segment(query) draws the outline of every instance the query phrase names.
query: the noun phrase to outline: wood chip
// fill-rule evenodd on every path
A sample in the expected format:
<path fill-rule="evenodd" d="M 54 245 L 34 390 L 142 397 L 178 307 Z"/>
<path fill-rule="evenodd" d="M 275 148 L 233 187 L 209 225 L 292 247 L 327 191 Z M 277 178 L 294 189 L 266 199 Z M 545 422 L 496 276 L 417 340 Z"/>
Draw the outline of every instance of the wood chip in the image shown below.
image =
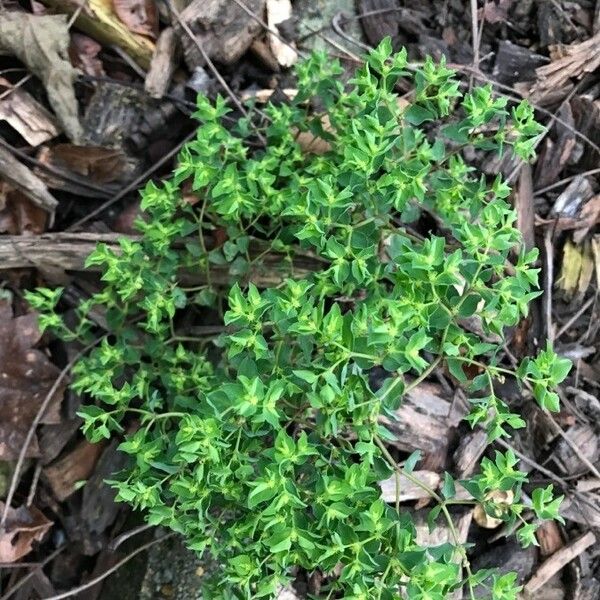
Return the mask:
<path fill-rule="evenodd" d="M 292 18 L 292 8 L 290 0 L 266 0 L 267 22 L 269 28 L 280 33 L 277 26 L 282 23 L 287 21 Z M 274 34 L 269 32 L 267 37 L 270 48 L 278 63 L 283 67 L 291 67 L 298 59 L 298 54 L 291 43 L 287 44 Z"/>
<path fill-rule="evenodd" d="M 561 533 L 556 521 L 549 520 L 541 523 L 536 532 L 536 538 L 539 544 L 540 554 L 545 557 L 553 554 L 564 546 Z"/>
<path fill-rule="evenodd" d="M 530 90 L 530 100 L 539 104 L 545 104 L 565 97 L 573 87 L 569 80 L 573 78 L 579 78 L 587 73 L 593 73 L 600 65 L 600 33 L 583 42 L 564 47 L 564 55 L 551 63 L 538 68 L 536 72 L 537 80 Z"/>
<path fill-rule="evenodd" d="M 262 31 L 261 25 L 233 1 L 227 2 L 220 0 L 193 0 L 180 14 L 181 20 L 187 23 L 206 53 L 212 60 L 224 64 L 230 64 L 238 60 L 247 50 L 256 36 Z M 178 22 L 176 28 L 181 40 L 186 63 L 191 70 L 198 66 L 204 66 L 205 62 L 197 45 L 183 29 Z M 245 6 L 256 15 L 262 16 L 264 12 L 265 0 L 244 0 Z"/>
<path fill-rule="evenodd" d="M 531 594 L 540 588 L 565 566 L 570 562 L 576 558 L 589 547 L 597 541 L 594 533 L 589 531 L 555 553 L 541 565 L 533 576 L 527 583 L 524 588 L 525 594 Z"/>
<path fill-rule="evenodd" d="M 178 62 L 178 39 L 174 28 L 168 27 L 163 30 L 158 38 L 156 46 L 144 84 L 145 89 L 153 98 L 161 98 L 168 90 Z"/>
<path fill-rule="evenodd" d="M 592 463 L 596 462 L 600 456 L 600 450 L 597 436 L 595 431 L 589 424 L 577 424 L 566 431 L 566 435 L 579 449 L 584 456 Z M 558 441 L 553 457 L 556 462 L 566 475 L 571 475 L 580 473 L 587 470 L 586 466 L 579 456 L 575 453 L 571 447 L 563 438 Z"/>
<path fill-rule="evenodd" d="M 67 453 L 51 464 L 43 469 L 43 475 L 45 479 L 50 486 L 55 497 L 60 501 L 64 501 L 77 490 L 77 483 L 88 479 L 93 472 L 100 455 L 104 448 L 104 444 L 92 444 L 83 439 L 74 449 Z"/>
<path fill-rule="evenodd" d="M 507 85 L 511 85 L 516 82 L 521 81 L 530 81 L 535 79 L 536 73 L 536 69 L 548 62 L 548 58 L 544 56 L 534 53 L 528 48 L 523 47 L 506 40 L 501 40 L 498 45 L 493 72 L 494 79 Z"/>
<path fill-rule="evenodd" d="M 401 474 L 399 478 L 399 501 L 403 502 L 425 498 L 429 498 L 428 493 L 420 486 Z M 436 472 L 425 470 L 418 470 L 411 473 L 412 477 L 416 478 L 428 487 L 435 490 L 439 486 L 441 479 L 440 475 Z M 391 503 L 396 502 L 396 476 L 392 477 L 379 483 L 382 493 L 381 497 L 385 501 Z"/>
<path fill-rule="evenodd" d="M 468 433 L 460 439 L 459 445 L 454 454 L 454 460 L 456 475 L 459 478 L 463 478 L 472 474 L 477 467 L 480 458 L 488 445 L 486 432 L 482 429 L 478 429 Z"/>
<path fill-rule="evenodd" d="M 0 90 L 3 94 L 8 93 L 0 102 L 0 120 L 4 120 L 14 129 L 32 146 L 37 146 L 59 135 L 60 131 L 56 118 L 29 94 L 22 88 L 14 88 L 10 82 L 0 76 Z"/>

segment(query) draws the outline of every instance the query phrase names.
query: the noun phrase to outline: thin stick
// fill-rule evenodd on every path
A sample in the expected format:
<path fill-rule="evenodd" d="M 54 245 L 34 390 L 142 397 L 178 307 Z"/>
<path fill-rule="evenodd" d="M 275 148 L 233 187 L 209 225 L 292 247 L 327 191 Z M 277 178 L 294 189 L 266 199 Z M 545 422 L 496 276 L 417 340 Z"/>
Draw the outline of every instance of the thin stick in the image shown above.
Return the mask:
<path fill-rule="evenodd" d="M 547 226 L 544 236 L 545 265 L 544 290 L 544 313 L 546 329 L 546 336 L 552 344 L 554 337 L 552 318 L 552 295 L 553 273 L 553 256 L 552 229 Z"/>
<path fill-rule="evenodd" d="M 479 48 L 479 35 L 478 33 L 479 27 L 477 15 L 478 9 L 477 0 L 471 0 L 470 4 L 471 10 L 471 20 L 472 38 L 473 60 L 473 65 L 474 69 L 479 70 L 480 55 Z"/>
<path fill-rule="evenodd" d="M 556 334 L 555 339 L 559 338 L 580 318 L 596 300 L 597 296 L 596 293 L 594 296 L 590 297 L 578 311 L 566 322 Z"/>
<path fill-rule="evenodd" d="M 594 175 L 600 173 L 600 168 L 597 167 L 562 179 L 554 183 L 539 189 L 534 190 L 534 194 L 540 195 L 569 183 L 579 176 L 583 176 L 584 177 Z"/>
<path fill-rule="evenodd" d="M 169 533 L 157 539 L 144 544 L 135 550 L 101 574 L 82 585 L 65 592 L 43 599 L 46 600 L 60 600 L 74 596 L 96 585 L 115 572 L 137 555 L 153 546 L 154 545 L 174 536 L 176 533 Z"/>
<path fill-rule="evenodd" d="M 9 510 L 19 481 L 21 470 L 25 461 L 25 456 L 35 434 L 36 429 L 56 392 L 72 367 L 79 359 L 83 355 L 100 341 L 101 337 L 85 347 L 76 354 L 62 370 L 48 392 L 40 406 L 31 424 L 19 454 L 15 469 L 12 475 L 8 493 L 6 497 L 2 515 L 0 519 L 0 531 L 4 529 Z"/>
<path fill-rule="evenodd" d="M 135 527 L 127 531 L 120 535 L 109 543 L 108 548 L 112 551 L 116 550 L 119 546 L 129 539 L 155 526 L 148 524 L 144 524 L 137 527 Z"/>

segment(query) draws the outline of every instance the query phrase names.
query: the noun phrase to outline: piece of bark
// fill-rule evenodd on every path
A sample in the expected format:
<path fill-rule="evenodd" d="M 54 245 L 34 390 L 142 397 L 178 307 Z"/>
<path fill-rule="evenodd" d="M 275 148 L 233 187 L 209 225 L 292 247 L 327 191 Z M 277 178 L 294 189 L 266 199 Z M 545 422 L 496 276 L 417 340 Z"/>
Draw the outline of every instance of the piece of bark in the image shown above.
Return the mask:
<path fill-rule="evenodd" d="M 536 189 L 544 187 L 559 179 L 559 175 L 568 164 L 575 148 L 577 143 L 574 131 L 575 125 L 571 107 L 569 103 L 565 103 L 559 110 L 558 115 L 561 121 L 571 127 L 567 127 L 558 121 L 554 128 L 557 136 L 552 140 L 548 135 L 545 138 L 537 161 L 535 175 L 535 185 Z"/>
<path fill-rule="evenodd" d="M 461 438 L 458 447 L 454 453 L 454 460 L 456 475 L 459 478 L 463 478 L 472 474 L 475 470 L 482 455 L 488 444 L 486 432 L 482 429 L 478 429 L 470 432 Z"/>
<path fill-rule="evenodd" d="M 0 120 L 4 120 L 14 129 L 32 146 L 37 146 L 59 135 L 60 131 L 56 118 L 29 94 L 22 88 L 17 88 L 0 76 L 0 89 L 1 93 L 9 92 L 7 96 L 0 100 Z"/>
<path fill-rule="evenodd" d="M 407 478 L 404 474 L 400 474 L 399 481 L 399 490 L 398 501 L 403 502 L 425 498 L 429 498 L 428 494 L 423 488 Z M 429 488 L 436 490 L 440 483 L 441 477 L 437 472 L 422 470 L 416 470 L 411 473 L 412 477 L 416 478 Z M 396 502 L 396 476 L 394 475 L 388 479 L 380 482 L 379 483 L 381 490 L 381 498 L 386 502 L 392 503 Z"/>
<path fill-rule="evenodd" d="M 579 132 L 597 143 L 600 138 L 600 108 L 597 102 L 580 96 L 576 96 L 570 100 L 574 121 L 574 126 Z M 581 140 L 577 141 L 585 150 L 581 152 L 581 157 L 576 165 L 583 171 L 595 168 L 598 164 L 599 157 L 597 152 L 589 147 Z"/>
<path fill-rule="evenodd" d="M 582 578 L 577 583 L 576 589 L 574 591 L 573 600 L 598 600 L 600 597 L 600 581 L 592 576 Z M 600 7 L 600 1 L 598 5 Z"/>
<path fill-rule="evenodd" d="M 97 462 L 103 450 L 103 444 L 92 444 L 86 440 L 82 440 L 75 448 L 58 459 L 43 469 L 42 473 L 44 478 L 49 485 L 56 498 L 61 502 L 65 500 L 77 490 L 77 483 L 88 479 L 93 472 Z"/>
<path fill-rule="evenodd" d="M 55 209 L 58 203 L 57 201 L 48 190 L 45 184 L 27 167 L 14 158 L 11 153 L 0 146 L 0 177 L 11 184 L 16 188 L 20 190 L 37 206 L 47 211 L 50 216 L 50 227 L 53 223 Z"/>
<path fill-rule="evenodd" d="M 595 463 L 600 456 L 600 450 L 598 442 L 598 437 L 592 427 L 586 424 L 577 424 L 566 431 L 566 436 L 578 447 L 581 452 L 590 462 Z M 554 459 L 565 475 L 572 475 L 580 473 L 588 468 L 578 455 L 565 440 L 561 438 L 557 444 L 554 454 Z"/>
<path fill-rule="evenodd" d="M 168 90 L 178 62 L 178 42 L 177 35 L 174 28 L 167 26 L 161 33 L 157 41 L 156 46 L 144 84 L 145 89 L 153 98 L 161 98 Z"/>
<path fill-rule="evenodd" d="M 535 212 L 533 186 L 531 166 L 525 163 L 521 169 L 518 185 L 515 196 L 515 207 L 517 214 L 517 227 L 521 233 L 523 241 L 523 245 L 526 250 L 532 249 L 535 245 Z"/>
<path fill-rule="evenodd" d="M 376 46 L 386 35 L 396 39 L 400 28 L 410 35 L 418 35 L 426 29 L 425 14 L 400 6 L 399 0 L 358 0 L 358 15 L 379 11 L 378 13 L 361 17 L 360 22 L 365 35 L 370 44 Z"/>
<path fill-rule="evenodd" d="M 564 47 L 564 56 L 535 70 L 537 80 L 530 90 L 530 100 L 539 104 L 545 104 L 559 100 L 567 96 L 572 88 L 569 80 L 573 78 L 579 78 L 587 73 L 593 73 L 600 65 L 600 33 L 583 42 Z"/>
<path fill-rule="evenodd" d="M 505 40 L 500 40 L 496 54 L 496 59 L 492 73 L 496 80 L 507 85 L 511 85 L 518 81 L 531 81 L 535 79 L 535 70 L 548 62 L 548 58 L 540 54 L 536 54 L 529 49 Z"/>
<path fill-rule="evenodd" d="M 200 44 L 209 58 L 219 63 L 230 64 L 238 60 L 247 50 L 256 36 L 261 32 L 262 26 L 238 5 L 234 2 L 223 2 L 219 0 L 193 0 L 180 14 L 181 20 L 187 24 L 196 37 L 197 43 L 183 29 L 179 23 L 175 24 L 183 49 L 185 62 L 191 70 L 198 66 L 204 66 L 205 61 L 196 43 Z M 261 18 L 264 12 L 265 0 L 245 0 L 245 4 L 249 10 Z"/>
<path fill-rule="evenodd" d="M 570 562 L 576 558 L 589 547 L 597 541 L 594 533 L 589 531 L 559 550 L 542 564 L 524 587 L 525 594 L 531 594 L 540 588 L 565 566 Z"/>
<path fill-rule="evenodd" d="M 386 417 L 380 417 L 380 422 L 393 433 L 396 439 L 391 443 L 403 451 L 411 452 L 418 449 L 426 453 L 422 468 L 436 470 L 445 463 L 449 443 L 452 431 L 464 416 L 461 412 L 456 413 L 452 403 L 442 397 L 441 386 L 425 382 L 420 384 L 403 397 L 401 405 L 397 411 L 393 420 Z"/>
<path fill-rule="evenodd" d="M 564 546 L 561 533 L 556 521 L 548 520 L 541 523 L 536 532 L 536 537 L 539 544 L 540 552 L 541 556 L 545 557 L 553 554 Z"/>
<path fill-rule="evenodd" d="M 280 72 L 280 66 L 271 49 L 264 39 L 257 38 L 253 41 L 250 47 L 250 52 L 256 56 L 270 71 L 276 72 Z"/>
<path fill-rule="evenodd" d="M 594 12 L 593 27 L 593 34 L 595 35 L 600 33 L 600 0 L 596 0 Z"/>
<path fill-rule="evenodd" d="M 584 202 L 593 196 L 593 188 L 589 179 L 579 174 L 556 199 L 550 213 L 551 218 L 558 217 L 562 219 L 576 219 Z"/>
<path fill-rule="evenodd" d="M 292 8 L 290 0 L 266 0 L 267 23 L 270 29 L 279 33 L 279 37 L 269 31 L 267 34 L 267 39 L 271 50 L 278 63 L 283 67 L 291 67 L 298 59 L 298 53 L 295 49 L 293 43 L 285 43 L 279 38 L 283 37 L 280 32 L 278 26 L 289 21 L 292 17 Z"/>
<path fill-rule="evenodd" d="M 78 430 L 81 425 L 82 421 L 78 416 L 77 418 L 64 420 L 57 424 L 44 425 L 40 427 L 38 434 L 41 464 L 46 465 L 56 458 Z"/>
<path fill-rule="evenodd" d="M 118 240 L 128 236 L 121 234 L 69 233 L 57 233 L 31 237 L 15 236 L 0 236 L 0 272 L 8 269 L 23 268 L 57 269 L 79 271 L 84 270 L 85 259 L 96 247 L 97 243 L 104 243 L 114 251 L 119 252 Z M 298 278 L 305 277 L 323 265 L 307 254 L 297 253 L 292 264 L 279 254 L 269 253 L 263 256 L 261 265 L 257 265 L 244 277 L 258 285 L 266 287 L 279 284 L 284 278 L 293 276 Z M 215 266 L 211 271 L 211 280 L 217 284 L 229 284 L 233 277 L 229 271 L 229 266 Z M 197 271 L 181 273 L 181 283 L 202 283 L 205 279 L 205 274 Z M 263 254 L 264 250 L 256 249 L 256 255 Z M 133 240 L 140 239 L 134 236 L 128 237 Z M 94 267 L 86 270 L 94 271 Z"/>
<path fill-rule="evenodd" d="M 116 15 L 113 9 L 112 0 L 86 0 L 82 10 L 80 0 L 42 0 L 48 5 L 62 13 L 72 15 L 77 12 L 76 27 L 104 45 L 109 46 L 115 45 L 119 47 L 139 65 L 143 68 L 148 68 L 154 48 L 154 42 L 146 36 L 132 32 L 127 27 Z"/>

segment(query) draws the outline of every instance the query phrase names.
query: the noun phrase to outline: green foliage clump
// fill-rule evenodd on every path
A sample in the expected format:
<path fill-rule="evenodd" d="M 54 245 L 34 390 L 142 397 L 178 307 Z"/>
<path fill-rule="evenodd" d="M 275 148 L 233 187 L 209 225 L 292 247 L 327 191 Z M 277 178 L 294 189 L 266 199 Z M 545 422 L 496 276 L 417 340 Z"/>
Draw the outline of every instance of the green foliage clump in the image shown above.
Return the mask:
<path fill-rule="evenodd" d="M 405 51 L 392 55 L 389 39 L 371 53 L 346 85 L 339 64 L 318 53 L 298 67 L 298 95 L 289 103 L 267 105 L 257 118 L 228 119 L 226 100 L 198 98 L 198 137 L 183 149 L 172 179 L 145 187 L 141 201 L 148 218 L 139 223 L 140 241 L 122 240 L 118 253 L 101 244 L 86 263 L 101 269 L 104 288 L 79 307 L 76 330 L 68 329 L 54 312 L 61 290 L 29 294 L 31 304 L 42 311 L 41 322 L 67 339 L 90 339 L 95 330 L 90 309 L 102 307 L 110 332 L 76 365 L 73 389 L 95 400 L 80 410 L 90 440 L 122 436 L 121 450 L 131 456 L 131 466 L 114 482 L 119 498 L 145 511 L 148 521 L 182 533 L 193 550 L 209 553 L 220 566 L 206 595 L 213 598 L 271 598 L 301 571 L 324 573 L 321 597 L 355 599 L 442 599 L 461 587 L 485 589 L 487 598 L 510 599 L 518 592 L 514 576 L 472 571 L 451 519 L 456 485 L 448 473 L 441 491 L 426 489 L 435 503 L 429 517 L 433 527 L 440 518 L 456 537 L 437 547 L 420 547 L 409 512 L 381 501 L 379 482 L 399 472 L 411 479 L 417 453 L 398 465 L 389 450 L 392 434 L 380 424 L 381 415 L 392 419 L 404 396 L 438 368 L 445 368 L 471 394 L 470 424 L 485 427 L 491 441 L 525 424 L 495 392 L 495 383 L 508 376 L 529 384 L 540 405 L 556 410 L 557 398 L 550 388 L 565 378 L 570 364 L 548 348 L 513 372 L 500 365 L 503 330 L 520 322 L 537 290 L 536 251 L 522 252 L 514 212 L 507 200 L 510 190 L 499 175 L 492 183 L 465 162 L 461 150 L 468 146 L 482 152 L 511 150 L 524 159 L 531 157 L 540 128 L 525 101 L 512 109 L 487 86 L 463 93 L 453 71 L 430 60 L 409 72 Z M 521 541 L 533 544 L 536 520 L 557 517 L 558 505 L 551 488 L 531 492 L 532 502 L 522 499 L 527 480 L 511 450 L 483 459 L 479 473 L 460 483 L 489 514 L 517 525 Z M 330 148 L 322 155 L 302 150 L 300 134 L 316 136 Z M 423 237 L 408 225 L 425 212 L 439 233 Z M 395 87 L 401 78 L 415 85 L 410 103 L 399 102 Z M 197 313 L 220 319 L 217 336 L 211 327 L 193 325 Z M 511 505 L 494 502 L 496 490 L 515 492 Z M 201 286 L 185 287 L 190 274 L 205 278 Z M 267 145 L 258 144 L 254 127 L 259 127 Z M 199 201 L 181 191 L 185 182 Z M 466 324 L 477 315 L 477 333 Z M 264 260 L 275 251 L 280 261 Z"/>

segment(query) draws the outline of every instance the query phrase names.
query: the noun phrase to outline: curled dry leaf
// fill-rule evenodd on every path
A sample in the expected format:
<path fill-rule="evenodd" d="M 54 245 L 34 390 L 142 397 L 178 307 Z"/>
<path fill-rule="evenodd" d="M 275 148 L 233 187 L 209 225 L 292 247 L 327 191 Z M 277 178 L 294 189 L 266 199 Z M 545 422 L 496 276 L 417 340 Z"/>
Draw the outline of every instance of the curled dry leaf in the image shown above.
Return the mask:
<path fill-rule="evenodd" d="M 69 48 L 69 55 L 72 65 L 86 74 L 91 76 L 100 77 L 105 75 L 102 62 L 97 56 L 103 48 L 100 44 L 88 36 L 76 32 L 72 33 Z"/>
<path fill-rule="evenodd" d="M 494 529 L 501 525 L 503 521 L 502 520 L 491 516 L 486 513 L 482 505 L 478 503 L 473 512 L 473 518 L 479 526 L 489 529 Z M 500 490 L 494 490 L 488 495 L 487 499 L 495 502 L 496 505 L 500 507 L 504 506 L 508 507 L 514 500 L 514 492 L 511 490 L 504 491 Z"/>
<path fill-rule="evenodd" d="M 53 524 L 40 510 L 33 506 L 22 506 L 16 509 L 9 508 L 5 528 L 0 531 L 0 563 L 13 563 L 29 553 L 33 548 L 33 542 L 40 542 Z M 4 511 L 4 503 L 0 502 L 0 511 Z"/>
<path fill-rule="evenodd" d="M 35 205 L 21 191 L 16 189 L 9 184 L 5 182 L 0 181 L 0 233 L 7 233 L 11 235 L 32 234 L 40 234 L 44 232 L 47 221 L 47 212 Z"/>
<path fill-rule="evenodd" d="M 48 96 L 48 100 L 64 130 L 71 140 L 78 141 L 82 135 L 82 130 L 78 116 L 78 106 L 73 86 L 77 73 L 68 59 L 69 34 L 66 15 L 37 15 L 8 11 L 4 11 L 0 16 L 0 50 L 11 53 L 27 66 L 30 71 L 43 82 Z"/>
<path fill-rule="evenodd" d="M 127 27 L 132 32 L 148 36 L 155 40 L 158 34 L 158 12 L 156 4 L 153 0 L 113 0 L 113 6 L 115 12 L 119 18 Z"/>
<path fill-rule="evenodd" d="M 42 351 L 34 348 L 41 338 L 35 313 L 14 317 L 10 302 L 3 298 L 0 302 L 0 460 L 14 460 L 18 457 L 29 429 L 46 397 L 60 372 Z M 47 424 L 60 422 L 59 408 L 66 385 L 61 385 L 55 392 L 40 422 Z M 35 437 L 27 450 L 26 457 L 32 457 L 40 454 Z"/>

